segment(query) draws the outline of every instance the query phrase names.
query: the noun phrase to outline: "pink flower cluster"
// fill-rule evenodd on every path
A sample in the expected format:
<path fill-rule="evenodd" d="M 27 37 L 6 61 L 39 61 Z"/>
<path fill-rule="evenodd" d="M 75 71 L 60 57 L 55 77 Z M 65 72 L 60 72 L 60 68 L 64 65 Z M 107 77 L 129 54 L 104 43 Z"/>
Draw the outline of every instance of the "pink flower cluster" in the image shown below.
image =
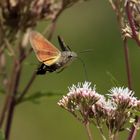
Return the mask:
<path fill-rule="evenodd" d="M 95 86 L 91 87 L 91 82 L 85 82 L 83 83 L 78 83 L 78 85 L 73 85 L 69 87 L 69 91 L 66 96 L 62 96 L 64 97 L 58 102 L 58 105 L 72 113 L 72 114 L 78 118 L 78 120 L 82 120 L 82 122 L 88 121 L 89 122 L 94 120 L 94 124 L 98 124 L 95 122 L 101 123 L 106 122 L 107 127 L 111 129 L 111 131 L 115 132 L 121 130 L 127 122 L 135 116 L 134 113 L 135 111 L 139 111 L 140 101 L 135 97 L 134 96 L 134 92 L 128 89 L 129 88 L 118 87 L 114 87 L 108 91 L 111 92 L 105 96 L 102 95 L 96 92 L 96 90 Z"/>

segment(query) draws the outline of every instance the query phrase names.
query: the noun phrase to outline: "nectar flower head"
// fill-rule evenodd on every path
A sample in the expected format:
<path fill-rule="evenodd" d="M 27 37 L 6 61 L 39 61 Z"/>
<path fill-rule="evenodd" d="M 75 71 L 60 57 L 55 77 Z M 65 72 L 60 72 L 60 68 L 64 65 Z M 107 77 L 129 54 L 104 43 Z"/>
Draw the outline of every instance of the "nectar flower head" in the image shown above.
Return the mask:
<path fill-rule="evenodd" d="M 109 116 L 113 116 L 114 112 L 116 109 L 116 107 L 114 103 L 109 99 L 107 100 L 103 95 L 102 98 L 100 98 L 94 105 L 93 103 L 92 109 L 93 113 L 93 117 L 104 118 L 108 118 Z"/>
<path fill-rule="evenodd" d="M 95 85 L 92 89 L 91 84 L 91 82 L 86 82 L 86 81 L 83 83 L 78 83 L 77 85 L 73 85 L 67 89 L 69 89 L 69 91 L 66 96 L 62 96 L 64 97 L 58 102 L 58 105 L 67 110 L 70 112 L 75 113 L 77 113 L 78 110 L 84 119 L 86 116 L 87 118 L 90 116 L 90 112 L 92 112 L 92 105 L 96 103 L 102 96 L 103 95 L 98 94 L 95 89 Z"/>
<path fill-rule="evenodd" d="M 68 103 L 68 98 L 66 96 L 62 96 L 64 97 L 58 102 L 58 105 L 62 107 L 66 107 Z"/>
<path fill-rule="evenodd" d="M 111 98 L 116 104 L 118 106 L 120 106 L 124 108 L 125 109 L 132 108 L 137 106 L 137 98 L 133 96 L 134 94 L 134 92 L 133 91 L 128 89 L 129 88 L 119 87 L 116 87 L 112 88 L 109 92 L 111 93 L 109 94 L 108 94 Z"/>
<path fill-rule="evenodd" d="M 91 82 L 84 81 L 86 82 L 82 83 L 78 83 L 77 85 L 72 85 L 72 87 L 69 87 L 69 91 L 67 95 L 69 98 L 76 100 L 79 102 L 81 99 L 81 101 L 85 100 L 87 101 L 91 101 L 91 104 L 96 102 L 97 101 L 101 98 L 101 95 L 96 92 L 95 85 L 92 89 L 91 84 Z"/>
<path fill-rule="evenodd" d="M 130 122 L 130 120 L 134 120 L 134 116 L 140 112 L 140 100 L 137 100 L 137 98 L 133 96 L 134 92 L 133 91 L 123 87 L 114 87 L 109 90 L 110 93 L 105 96 L 100 94 L 96 92 L 95 86 L 91 87 L 91 82 L 84 81 L 86 82 L 82 83 L 79 83 L 68 88 L 69 90 L 66 96 L 62 96 L 64 97 L 58 102 L 58 105 L 70 112 L 71 114 L 83 123 L 88 122 L 92 122 L 93 124 L 93 120 L 96 127 L 104 126 L 104 122 L 105 123 L 110 132 L 117 132 L 123 129 L 128 122 Z"/>
<path fill-rule="evenodd" d="M 137 107 L 135 109 L 140 112 L 140 100 L 137 100 Z"/>

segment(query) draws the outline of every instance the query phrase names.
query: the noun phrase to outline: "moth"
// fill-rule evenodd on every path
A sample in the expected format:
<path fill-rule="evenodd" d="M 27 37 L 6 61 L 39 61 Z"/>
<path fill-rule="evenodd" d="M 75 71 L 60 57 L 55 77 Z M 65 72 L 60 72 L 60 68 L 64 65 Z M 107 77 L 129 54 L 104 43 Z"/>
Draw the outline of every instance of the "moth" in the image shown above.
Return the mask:
<path fill-rule="evenodd" d="M 77 54 L 70 49 L 68 45 L 66 45 L 62 38 L 59 35 L 58 37 L 58 41 L 61 48 L 61 51 L 57 48 L 42 35 L 38 32 L 34 31 L 31 31 L 29 36 L 29 40 L 32 47 L 38 60 L 42 63 L 41 64 L 38 68 L 37 70 L 37 74 L 45 74 L 47 72 L 52 72 L 56 71 L 60 72 L 61 71 L 69 65 L 77 56 Z"/>

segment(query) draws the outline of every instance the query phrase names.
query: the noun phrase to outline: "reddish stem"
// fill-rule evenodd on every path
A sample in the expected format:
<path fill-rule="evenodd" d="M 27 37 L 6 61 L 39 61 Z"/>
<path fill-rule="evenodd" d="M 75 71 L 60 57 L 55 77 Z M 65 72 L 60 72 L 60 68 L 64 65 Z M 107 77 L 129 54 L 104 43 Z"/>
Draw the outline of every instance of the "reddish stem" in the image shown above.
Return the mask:
<path fill-rule="evenodd" d="M 134 124 L 131 128 L 131 131 L 127 140 L 135 140 L 135 139 L 137 132 L 138 127 L 139 129 L 140 123 L 140 116 L 139 119 L 136 115 L 135 120 L 136 118 L 136 123 L 134 127 Z"/>
<path fill-rule="evenodd" d="M 3 108 L 2 107 L 2 111 L 0 117 L 0 127 L 1 129 L 5 118 L 5 113 L 6 115 L 7 108 L 9 105 L 10 96 L 7 92 L 8 95 L 6 97 Z"/>
<path fill-rule="evenodd" d="M 132 35 L 138 45 L 139 48 L 140 46 L 140 39 L 139 41 L 138 36 L 136 30 L 135 23 L 133 19 L 132 13 L 132 9 L 130 5 L 132 3 L 128 1 L 126 5 L 126 12 L 129 23 L 130 26 L 132 31 Z"/>
<path fill-rule="evenodd" d="M 21 67 L 23 60 L 28 56 L 23 52 L 24 50 L 21 46 L 17 47 L 19 48 L 19 59 L 17 60 L 15 60 L 12 74 L 10 75 L 12 76 L 10 80 L 11 84 L 10 82 L 9 89 L 9 94 L 6 101 L 5 100 L 5 105 L 3 109 L 3 113 L 4 117 L 6 112 L 8 109 L 8 115 L 7 115 L 5 131 L 5 136 L 6 140 L 9 140 L 11 127 L 14 114 L 14 111 L 16 104 L 20 102 L 28 91 L 36 77 L 36 72 L 34 72 L 32 76 L 31 77 L 31 78 L 25 87 L 23 91 L 19 97 L 19 98 L 16 97 L 18 88 L 19 86 L 20 79 L 22 67 Z M 51 29 L 50 30 L 48 37 L 49 41 L 51 39 L 53 34 L 55 30 L 55 27 L 56 21 L 63 9 L 60 10 L 60 11 L 54 20 L 53 20 Z M 3 121 L 3 117 L 2 120 L 1 125 L 2 127 Z M 30 50 L 29 53 L 30 54 L 32 50 Z"/>
<path fill-rule="evenodd" d="M 19 97 L 16 102 L 16 104 L 20 103 L 27 92 L 31 86 L 36 77 L 36 70 L 31 77 L 25 88 Z"/>
<path fill-rule="evenodd" d="M 129 60 L 129 51 L 127 43 L 127 39 L 126 38 L 123 42 L 124 44 L 124 48 L 125 62 L 126 67 L 127 77 L 128 85 L 129 89 L 132 89 L 132 79 L 131 72 L 131 68 Z"/>
<path fill-rule="evenodd" d="M 132 3 L 128 1 L 126 5 L 126 12 L 130 27 L 131 27 L 133 39 L 135 39 L 135 40 L 138 45 L 139 48 L 140 46 L 140 41 L 137 34 L 134 20 L 133 19 L 132 13 L 132 9 L 130 5 Z M 140 125 L 140 116 L 138 119 L 137 115 L 135 118 L 137 119 L 135 121 L 136 125 L 135 127 L 134 124 L 131 128 L 131 131 L 129 135 L 128 140 L 134 140 L 136 136 L 137 132 L 137 130 L 136 126 L 140 126 L 138 125 Z M 128 51 L 127 48 L 126 42 L 123 43 L 125 43 L 124 46 L 126 50 L 125 49 L 126 53 Z M 132 88 L 131 85 L 131 83 L 129 83 L 131 88 Z"/>
<path fill-rule="evenodd" d="M 8 112 L 8 117 L 6 122 L 5 135 L 5 139 L 8 140 L 9 140 L 11 127 L 14 113 L 15 105 L 15 98 L 13 97 L 11 97 L 11 101 L 10 106 Z"/>
<path fill-rule="evenodd" d="M 8 114 L 7 115 L 5 127 L 5 139 L 8 140 L 9 140 L 11 128 L 13 117 L 15 106 L 15 102 L 16 96 L 18 89 L 21 75 L 22 65 L 21 67 L 21 62 L 17 59 L 14 60 L 13 70 L 11 76 L 10 82 L 11 82 L 9 86 L 9 95 L 7 96 L 11 96 L 9 98 L 9 103 L 7 105 Z M 22 52 L 22 50 L 19 46 L 20 55 L 18 56 L 21 56 Z"/>

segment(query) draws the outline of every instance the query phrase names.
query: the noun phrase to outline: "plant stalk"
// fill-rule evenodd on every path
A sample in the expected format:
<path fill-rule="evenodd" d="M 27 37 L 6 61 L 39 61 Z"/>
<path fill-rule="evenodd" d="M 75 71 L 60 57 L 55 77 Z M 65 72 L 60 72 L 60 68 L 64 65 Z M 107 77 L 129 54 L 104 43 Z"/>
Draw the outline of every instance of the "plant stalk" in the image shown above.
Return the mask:
<path fill-rule="evenodd" d="M 93 138 L 91 134 L 91 131 L 89 126 L 89 122 L 88 122 L 84 123 L 84 124 L 88 137 L 89 140 L 93 140 Z"/>
<path fill-rule="evenodd" d="M 131 2 L 128 1 L 126 5 L 126 12 L 129 24 L 131 28 L 132 32 L 133 39 L 135 40 L 138 46 L 139 48 L 140 46 L 140 41 L 136 32 L 136 28 L 135 25 L 132 14 L 132 10 L 130 4 L 131 6 Z"/>
<path fill-rule="evenodd" d="M 123 43 L 124 49 L 125 62 L 126 68 L 127 77 L 128 87 L 130 89 L 132 89 L 132 81 L 131 68 L 129 58 L 129 49 L 127 43 L 127 39 L 124 39 Z"/>
<path fill-rule="evenodd" d="M 15 107 L 15 101 L 17 92 L 19 85 L 21 73 L 22 68 L 20 64 L 20 61 L 19 61 L 15 59 L 14 62 L 13 71 L 11 75 L 12 75 L 12 77 L 10 81 L 11 84 L 9 88 L 10 100 L 9 98 L 8 112 L 6 121 L 5 130 L 5 136 L 6 140 L 9 140 L 11 127 L 12 122 L 13 118 L 14 111 Z"/>

